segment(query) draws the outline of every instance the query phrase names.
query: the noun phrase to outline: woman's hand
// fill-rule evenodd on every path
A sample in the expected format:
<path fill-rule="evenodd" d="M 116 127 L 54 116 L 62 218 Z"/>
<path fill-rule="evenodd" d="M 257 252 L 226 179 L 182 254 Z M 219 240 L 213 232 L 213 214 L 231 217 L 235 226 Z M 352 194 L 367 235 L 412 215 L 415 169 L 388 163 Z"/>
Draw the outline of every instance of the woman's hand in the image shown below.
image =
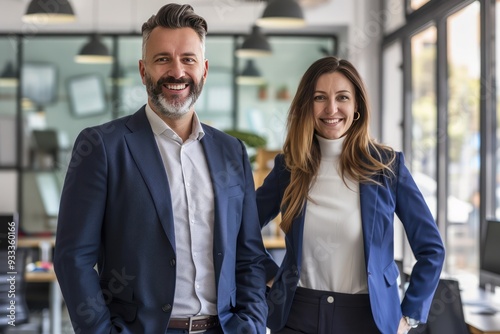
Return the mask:
<path fill-rule="evenodd" d="M 411 328 L 404 317 L 402 317 L 399 324 L 397 334 L 407 334 L 408 332 Z"/>

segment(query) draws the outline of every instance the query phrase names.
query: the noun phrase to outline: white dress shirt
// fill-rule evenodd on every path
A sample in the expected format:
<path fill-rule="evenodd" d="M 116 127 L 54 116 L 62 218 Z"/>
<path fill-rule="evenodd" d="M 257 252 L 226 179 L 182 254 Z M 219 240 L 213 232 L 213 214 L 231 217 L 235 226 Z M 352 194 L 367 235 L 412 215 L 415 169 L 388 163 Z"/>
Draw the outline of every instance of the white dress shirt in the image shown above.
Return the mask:
<path fill-rule="evenodd" d="M 212 184 L 203 148 L 200 140 L 205 135 L 200 122 L 195 112 L 193 119 L 192 133 L 185 142 L 146 104 L 146 114 L 152 128 L 163 162 L 168 178 L 171 196 L 175 230 L 176 256 L 176 285 L 172 317 L 184 317 L 196 315 L 217 315 L 215 277 L 213 258 L 214 205 L 214 198 Z"/>

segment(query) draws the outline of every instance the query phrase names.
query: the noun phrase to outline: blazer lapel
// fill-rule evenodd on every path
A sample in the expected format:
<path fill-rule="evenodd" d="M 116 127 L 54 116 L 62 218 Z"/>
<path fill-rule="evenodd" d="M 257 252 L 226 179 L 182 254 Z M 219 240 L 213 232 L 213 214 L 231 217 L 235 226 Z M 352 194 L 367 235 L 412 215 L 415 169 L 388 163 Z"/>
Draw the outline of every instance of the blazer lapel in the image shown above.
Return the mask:
<path fill-rule="evenodd" d="M 175 251 L 175 236 L 171 203 L 171 196 L 167 177 L 159 151 L 152 130 L 145 113 L 144 107 L 133 115 L 127 123 L 127 126 L 132 132 L 124 136 L 131 154 L 134 160 L 137 165 L 142 177 L 147 185 L 153 199 L 154 204 L 164 231 Z"/>
<path fill-rule="evenodd" d="M 227 237 L 226 223 L 227 201 L 227 195 L 228 181 L 227 176 L 229 172 L 226 167 L 229 163 L 225 157 L 222 149 L 223 145 L 214 138 L 212 130 L 208 126 L 203 126 L 205 134 L 201 141 L 204 151 L 211 178 L 214 195 L 214 246 L 221 247 L 216 250 L 219 253 L 225 254 L 225 248 Z"/>

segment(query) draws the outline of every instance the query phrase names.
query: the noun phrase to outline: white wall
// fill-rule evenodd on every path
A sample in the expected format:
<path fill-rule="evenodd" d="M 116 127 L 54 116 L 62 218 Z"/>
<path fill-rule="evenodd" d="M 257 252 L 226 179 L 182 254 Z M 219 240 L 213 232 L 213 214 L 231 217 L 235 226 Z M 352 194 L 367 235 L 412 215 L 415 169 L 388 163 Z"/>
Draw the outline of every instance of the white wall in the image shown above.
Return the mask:
<path fill-rule="evenodd" d="M 4 170 L 0 172 L 0 213 L 8 213 L 17 212 L 17 172 L 13 171 Z"/>
<path fill-rule="evenodd" d="M 366 84 L 372 109 L 371 130 L 372 136 L 380 138 L 378 122 L 380 121 L 379 100 L 379 62 L 380 46 L 384 25 L 384 20 L 383 12 L 380 10 L 378 1 L 355 0 L 353 3 L 355 14 L 349 27 L 348 43 L 340 45 L 342 53 L 346 59 L 350 60 L 355 65 Z"/>

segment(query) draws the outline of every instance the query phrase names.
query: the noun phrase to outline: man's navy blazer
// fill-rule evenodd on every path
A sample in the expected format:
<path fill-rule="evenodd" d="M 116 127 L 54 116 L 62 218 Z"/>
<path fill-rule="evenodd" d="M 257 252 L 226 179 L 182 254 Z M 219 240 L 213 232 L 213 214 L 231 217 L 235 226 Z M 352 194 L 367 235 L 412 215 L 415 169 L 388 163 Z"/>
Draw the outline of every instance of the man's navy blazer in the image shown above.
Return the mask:
<path fill-rule="evenodd" d="M 405 166 L 403 154 L 397 153 L 393 177 L 379 175 L 375 178 L 381 185 L 361 183 L 359 187 L 363 236 L 369 296 L 375 322 L 382 333 L 395 334 L 402 315 L 409 316 L 422 322 L 426 321 L 434 293 L 438 283 L 444 260 L 444 249 L 441 237 L 432 215 L 408 170 Z M 286 253 L 281 265 L 276 274 L 273 285 L 267 296 L 269 311 L 267 326 L 273 330 L 279 330 L 285 325 L 300 276 L 305 206 L 300 216 L 294 219 L 292 229 L 285 235 Z M 275 157 L 275 166 L 256 193 L 261 224 L 265 225 L 279 213 L 281 202 L 284 192 L 290 181 L 290 172 L 286 169 L 283 154 Z M 410 244 L 417 261 L 411 274 L 410 284 L 401 304 L 397 281 L 399 271 L 394 259 L 394 213 L 396 213 L 403 225 Z"/>
<path fill-rule="evenodd" d="M 76 333 L 165 333 L 170 319 L 174 297 L 176 270 L 182 270 L 183 264 L 177 262 L 171 197 L 177 194 L 170 193 L 167 175 L 143 106 L 137 113 L 101 125 L 83 130 L 76 140 L 63 189 L 57 231 L 54 262 L 56 272 Z M 263 266 L 265 255 L 257 213 L 252 172 L 246 151 L 242 142 L 204 124 L 205 136 L 201 139 L 212 181 L 212 187 L 199 183 L 197 191 L 214 193 L 214 232 L 213 248 L 206 251 L 213 253 L 218 314 L 224 333 L 264 333 L 267 310 L 265 299 L 265 270 Z"/>

